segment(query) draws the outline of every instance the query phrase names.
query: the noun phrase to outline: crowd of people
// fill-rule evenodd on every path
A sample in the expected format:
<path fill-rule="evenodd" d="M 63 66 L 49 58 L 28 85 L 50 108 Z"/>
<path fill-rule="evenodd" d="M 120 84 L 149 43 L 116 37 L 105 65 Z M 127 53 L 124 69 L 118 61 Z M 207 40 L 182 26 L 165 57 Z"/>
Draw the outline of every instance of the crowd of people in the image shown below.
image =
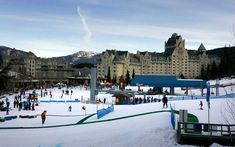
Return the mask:
<path fill-rule="evenodd" d="M 6 115 L 9 115 L 9 111 L 14 108 L 14 109 L 18 109 L 18 111 L 25 110 L 30 110 L 34 111 L 35 109 L 35 105 L 37 105 L 37 101 L 35 99 L 34 95 L 36 95 L 35 92 L 34 90 L 33 93 L 28 95 L 28 98 L 25 93 L 26 92 L 20 92 L 20 94 L 19 95 L 15 95 L 13 102 L 14 103 L 11 105 L 11 104 L 8 97 L 5 98 L 5 103 L 4 100 L 0 101 L 0 111 L 6 111 Z M 9 107 L 12 106 L 13 105 L 13 107 Z"/>
<path fill-rule="evenodd" d="M 148 103 L 157 102 L 161 101 L 160 100 L 156 98 L 153 98 L 153 96 L 151 97 L 144 98 L 138 97 L 133 98 L 135 99 L 131 99 L 131 103 L 134 104 Z"/>

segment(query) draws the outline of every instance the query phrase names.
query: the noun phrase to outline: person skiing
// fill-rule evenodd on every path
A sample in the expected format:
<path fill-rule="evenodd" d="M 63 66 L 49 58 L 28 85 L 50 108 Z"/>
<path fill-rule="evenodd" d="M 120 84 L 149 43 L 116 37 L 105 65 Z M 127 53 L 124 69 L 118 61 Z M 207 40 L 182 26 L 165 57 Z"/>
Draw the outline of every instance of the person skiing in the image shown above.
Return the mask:
<path fill-rule="evenodd" d="M 42 122 L 42 126 L 43 125 L 46 119 L 46 112 L 48 111 L 44 110 L 41 115 Z"/>
<path fill-rule="evenodd" d="M 164 95 L 162 100 L 163 102 L 163 107 L 164 109 L 166 105 L 166 108 L 168 108 L 168 104 L 166 103 L 168 103 L 168 99 L 167 99 L 166 95 Z"/>

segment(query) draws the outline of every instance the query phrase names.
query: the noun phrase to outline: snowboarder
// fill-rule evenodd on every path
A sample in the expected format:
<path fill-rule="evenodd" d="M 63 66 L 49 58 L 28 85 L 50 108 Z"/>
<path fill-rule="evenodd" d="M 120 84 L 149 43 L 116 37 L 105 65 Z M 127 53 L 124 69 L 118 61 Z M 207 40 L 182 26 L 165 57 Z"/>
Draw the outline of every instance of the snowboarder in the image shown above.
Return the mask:
<path fill-rule="evenodd" d="M 162 100 L 163 102 L 163 107 L 164 109 L 166 105 L 166 108 L 168 108 L 168 104 L 166 103 L 168 103 L 168 99 L 167 98 L 165 94 Z"/>
<path fill-rule="evenodd" d="M 43 125 L 46 119 L 46 112 L 48 111 L 44 110 L 41 115 L 42 122 L 42 126 Z"/>
<path fill-rule="evenodd" d="M 199 104 L 201 110 L 203 110 L 203 102 L 201 100 Z"/>

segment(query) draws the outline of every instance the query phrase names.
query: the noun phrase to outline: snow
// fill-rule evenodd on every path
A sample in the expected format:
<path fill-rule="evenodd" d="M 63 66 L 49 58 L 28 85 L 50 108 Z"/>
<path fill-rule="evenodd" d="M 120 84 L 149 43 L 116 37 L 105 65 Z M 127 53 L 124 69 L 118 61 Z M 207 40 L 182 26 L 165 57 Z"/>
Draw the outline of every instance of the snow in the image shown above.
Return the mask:
<path fill-rule="evenodd" d="M 14 147 L 18 146 L 31 147 L 70 147 L 74 146 L 89 147 L 111 147 L 121 147 L 131 146 L 142 147 L 140 146 L 148 147 L 165 146 L 163 147 L 180 146 L 191 146 L 189 145 L 178 145 L 175 139 L 176 131 L 172 129 L 170 122 L 170 112 L 165 112 L 155 113 L 119 119 L 111 121 L 95 122 L 98 120 L 96 114 L 88 119 L 84 122 L 94 122 L 96 123 L 91 123 L 75 125 L 78 121 L 91 114 L 96 113 L 97 107 L 100 109 L 109 107 L 115 99 L 110 94 L 102 93 L 96 96 L 102 100 L 104 97 L 108 100 L 106 104 L 88 104 L 87 102 L 89 98 L 90 91 L 82 87 L 74 87 L 68 91 L 73 90 L 73 95 L 65 95 L 65 93 L 61 99 L 62 91 L 67 89 L 65 88 L 61 89 L 55 88 L 46 90 L 52 92 L 52 98 L 48 95 L 44 97 L 39 97 L 40 100 L 71 100 L 78 99 L 83 101 L 81 102 L 40 102 L 39 106 L 35 106 L 36 111 L 28 110 L 24 110 L 18 111 L 18 109 L 13 107 L 13 100 L 16 95 L 4 95 L 9 98 L 11 110 L 9 113 L 10 116 L 18 115 L 39 115 L 35 118 L 18 118 L 0 123 L 0 128 L 13 127 L 38 127 L 40 128 L 17 129 L 0 129 L 1 139 L 0 146 L 7 147 Z M 201 123 L 208 123 L 208 111 L 206 99 L 200 99 L 200 95 L 201 91 L 198 89 L 191 89 L 192 96 L 182 98 L 184 91 L 180 89 L 175 89 L 175 92 L 181 96 L 166 96 L 170 99 L 168 105 L 171 105 L 175 110 L 187 109 L 189 113 L 196 115 Z M 106 115 L 99 120 L 107 120 L 149 112 L 165 110 L 170 110 L 162 107 L 162 102 L 155 102 L 136 105 L 114 105 L 114 111 Z M 222 116 L 226 110 L 225 108 L 230 97 L 216 98 L 211 97 L 210 117 L 210 123 L 226 123 L 224 117 Z M 233 93 L 234 85 L 223 88 L 220 88 L 220 95 L 223 95 L 227 93 Z M 47 110 L 47 117 L 44 125 L 42 125 L 40 115 L 45 110 Z M 220 83 L 234 83 L 234 79 L 222 79 Z M 54 127 L 47 128 L 47 126 L 65 125 L 70 123 L 70 126 Z M 203 100 L 203 110 L 199 110 L 199 102 Z M 4 111 L 0 111 L 0 117 L 6 117 L 6 112 Z M 161 99 L 163 95 L 154 95 L 152 96 Z M 68 106 L 72 106 L 72 112 L 68 111 Z M 86 113 L 81 107 L 86 106 Z M 40 94 L 41 90 L 39 89 L 35 91 Z M 221 146 L 216 143 L 211 146 Z M 27 91 L 26 95 L 31 92 L 33 91 Z M 215 83 L 214 81 L 210 81 L 210 83 Z M 139 95 L 135 95 L 138 97 L 143 97 Z"/>

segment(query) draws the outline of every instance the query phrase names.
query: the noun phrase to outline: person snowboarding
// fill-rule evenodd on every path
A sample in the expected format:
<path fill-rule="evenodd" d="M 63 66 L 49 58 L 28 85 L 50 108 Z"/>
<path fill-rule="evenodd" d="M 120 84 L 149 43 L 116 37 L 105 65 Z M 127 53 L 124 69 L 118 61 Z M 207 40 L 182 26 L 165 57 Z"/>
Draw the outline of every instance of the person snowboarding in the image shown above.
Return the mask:
<path fill-rule="evenodd" d="M 42 126 L 43 125 L 46 119 L 46 112 L 48 111 L 44 110 L 41 115 L 42 122 Z"/>
<path fill-rule="evenodd" d="M 167 105 L 168 102 L 168 100 L 165 94 L 162 100 L 163 102 L 163 108 L 166 108 L 164 107 L 168 108 L 168 103 Z"/>

